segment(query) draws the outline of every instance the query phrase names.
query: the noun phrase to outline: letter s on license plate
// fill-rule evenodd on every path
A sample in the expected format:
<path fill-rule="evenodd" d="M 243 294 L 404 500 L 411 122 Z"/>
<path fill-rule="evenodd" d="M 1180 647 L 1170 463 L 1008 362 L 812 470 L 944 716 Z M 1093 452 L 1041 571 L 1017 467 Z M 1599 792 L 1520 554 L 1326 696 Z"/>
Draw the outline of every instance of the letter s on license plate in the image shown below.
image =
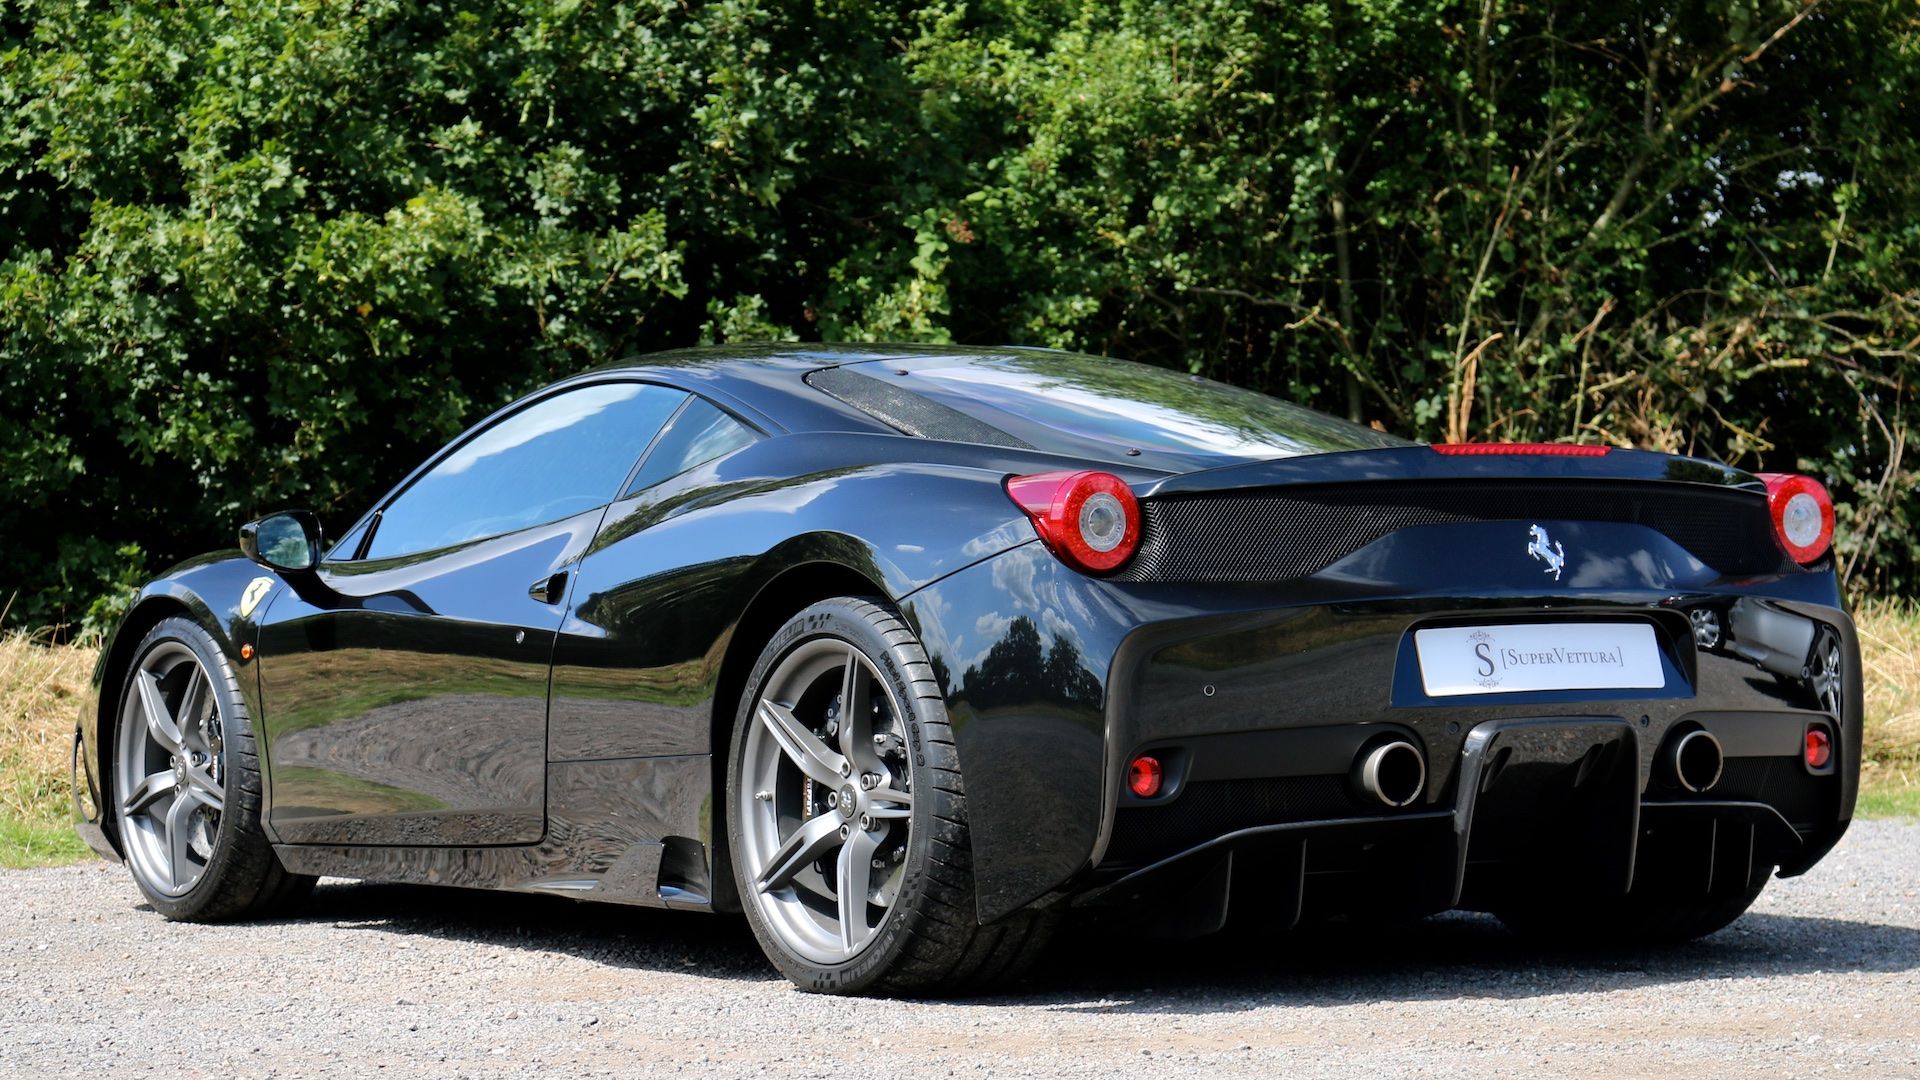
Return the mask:
<path fill-rule="evenodd" d="M 1641 623 L 1561 623 L 1422 628 L 1413 635 L 1426 694 L 1437 697 L 1532 691 L 1661 688 L 1666 684 L 1654 627 Z"/>

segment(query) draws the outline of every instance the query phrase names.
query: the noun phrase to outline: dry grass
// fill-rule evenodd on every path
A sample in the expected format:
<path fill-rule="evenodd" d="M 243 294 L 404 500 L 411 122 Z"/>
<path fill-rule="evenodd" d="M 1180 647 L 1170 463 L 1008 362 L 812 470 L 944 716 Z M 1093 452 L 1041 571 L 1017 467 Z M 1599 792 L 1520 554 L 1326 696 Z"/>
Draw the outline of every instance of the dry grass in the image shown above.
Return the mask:
<path fill-rule="evenodd" d="M 47 645 L 37 637 L 15 632 L 0 636 L 0 866 L 14 867 L 68 861 L 82 856 L 85 850 L 70 828 L 70 756 L 77 709 L 95 660 L 95 651 L 88 647 Z"/>
<path fill-rule="evenodd" d="M 1920 792 L 1920 603 L 1909 601 L 1870 601 L 1855 612 L 1863 653 L 1866 713 L 1864 786 L 1883 793 L 1905 792 L 1902 802 L 1912 806 Z"/>
<path fill-rule="evenodd" d="M 38 637 L 15 632 L 0 636 L 0 865 L 19 865 L 75 857 L 81 850 L 69 827 L 69 759 L 76 709 L 95 660 L 95 649 L 85 646 L 50 646 Z M 1856 612 L 1865 663 L 1866 711 L 1865 769 L 1862 809 L 1864 813 L 1920 815 L 1920 602 L 1886 600 L 1865 602 Z"/>
<path fill-rule="evenodd" d="M 91 647 L 49 646 L 26 634 L 10 633 L 0 638 L 0 814 L 19 819 L 66 818 L 69 806 L 68 775 L 76 713 L 97 655 Z"/>

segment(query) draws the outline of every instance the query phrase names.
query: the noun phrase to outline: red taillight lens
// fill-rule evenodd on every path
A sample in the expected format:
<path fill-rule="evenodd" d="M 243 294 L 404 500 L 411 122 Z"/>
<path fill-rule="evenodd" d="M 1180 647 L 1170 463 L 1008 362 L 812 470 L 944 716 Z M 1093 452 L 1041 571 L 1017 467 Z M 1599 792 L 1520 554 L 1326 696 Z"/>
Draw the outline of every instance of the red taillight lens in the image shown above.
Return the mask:
<path fill-rule="evenodd" d="M 1778 541 L 1789 556 L 1799 563 L 1806 564 L 1816 561 L 1830 549 L 1836 518 L 1830 497 L 1821 482 L 1802 475 L 1761 473 L 1756 475 L 1765 482 L 1771 515 Z"/>
<path fill-rule="evenodd" d="M 1159 795 L 1163 788 L 1164 778 L 1164 769 L 1159 760 L 1151 755 L 1140 755 L 1132 760 L 1128 768 L 1128 788 L 1135 796 L 1142 799 L 1150 799 Z"/>
<path fill-rule="evenodd" d="M 1826 729 L 1819 727 L 1808 727 L 1805 737 L 1805 760 L 1808 767 L 1815 770 L 1824 769 L 1832 759 L 1832 737 Z"/>
<path fill-rule="evenodd" d="M 1434 452 L 1450 456 L 1480 456 L 1523 455 L 1577 457 L 1594 457 L 1606 455 L 1612 449 L 1606 446 L 1591 445 L 1538 443 L 1451 443 L 1447 444 L 1434 444 L 1430 447 Z"/>
<path fill-rule="evenodd" d="M 1132 492 L 1121 478 L 1102 471 L 1052 472 L 1010 478 L 1006 485 L 1009 496 L 1029 515 L 1042 541 L 1063 561 L 1082 571 L 1102 573 L 1118 568 L 1133 555 L 1138 546 L 1140 534 L 1140 509 Z"/>

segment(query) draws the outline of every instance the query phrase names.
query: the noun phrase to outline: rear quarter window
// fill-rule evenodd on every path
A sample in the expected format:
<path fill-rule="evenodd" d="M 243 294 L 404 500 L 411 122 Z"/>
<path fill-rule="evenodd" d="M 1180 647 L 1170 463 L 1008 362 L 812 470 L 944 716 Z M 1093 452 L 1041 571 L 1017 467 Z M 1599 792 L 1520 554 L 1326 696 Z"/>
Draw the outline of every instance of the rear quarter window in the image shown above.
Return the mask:
<path fill-rule="evenodd" d="M 695 397 L 679 413 L 649 451 L 643 463 L 622 497 L 629 497 L 696 467 L 724 456 L 755 441 L 757 435 L 743 424 L 715 406 Z"/>

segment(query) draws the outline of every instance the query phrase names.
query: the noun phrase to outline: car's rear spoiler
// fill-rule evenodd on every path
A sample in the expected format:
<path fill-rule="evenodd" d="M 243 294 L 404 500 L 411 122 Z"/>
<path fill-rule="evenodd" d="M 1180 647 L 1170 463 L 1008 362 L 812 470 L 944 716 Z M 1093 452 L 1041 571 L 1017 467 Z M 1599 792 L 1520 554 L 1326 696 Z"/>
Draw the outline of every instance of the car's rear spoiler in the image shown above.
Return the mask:
<path fill-rule="evenodd" d="M 1451 452 L 1428 445 L 1408 446 L 1311 455 L 1232 465 L 1170 477 L 1136 489 L 1141 498 L 1304 484 L 1342 484 L 1374 481 L 1566 479 L 1665 482 L 1747 490 L 1764 495 L 1764 482 L 1748 473 L 1714 462 L 1646 451 L 1613 449 L 1601 454 L 1566 455 L 1521 447 Z"/>

